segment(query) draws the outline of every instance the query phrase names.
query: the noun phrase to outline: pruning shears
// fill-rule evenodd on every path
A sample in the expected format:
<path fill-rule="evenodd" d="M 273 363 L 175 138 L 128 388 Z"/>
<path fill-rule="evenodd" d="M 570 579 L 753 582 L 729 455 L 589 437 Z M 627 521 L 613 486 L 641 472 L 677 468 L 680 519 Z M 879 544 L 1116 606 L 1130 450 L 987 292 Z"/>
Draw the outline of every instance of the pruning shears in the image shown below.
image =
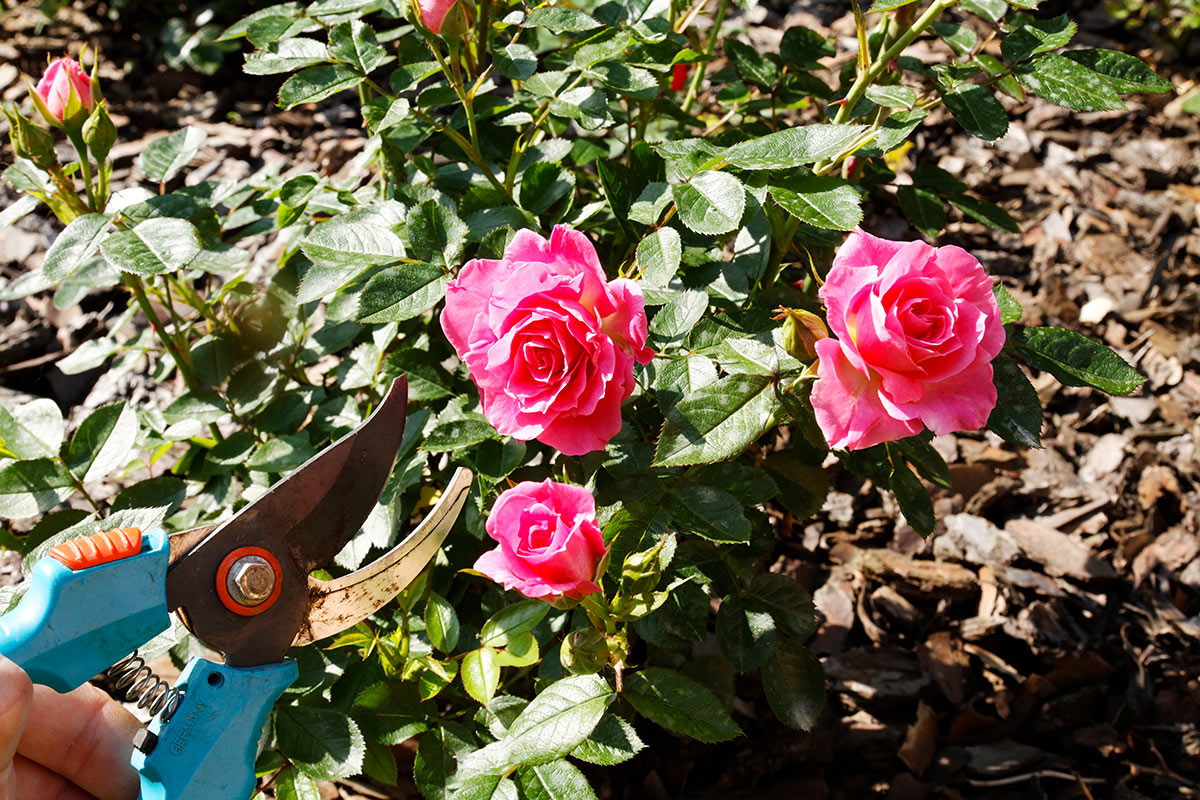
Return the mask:
<path fill-rule="evenodd" d="M 300 675 L 295 661 L 285 658 L 288 649 L 333 635 L 376 612 L 415 579 L 438 550 L 464 504 L 473 477 L 460 468 L 430 513 L 411 534 L 375 562 L 343 577 L 323 581 L 308 574 L 334 557 L 360 528 L 385 487 L 402 440 L 407 407 L 407 380 L 401 377 L 366 422 L 318 454 L 224 523 L 169 535 L 161 529 L 108 531 L 60 544 L 33 566 L 30 589 L 15 609 L 0 618 L 0 652 L 24 668 L 34 682 L 62 692 L 72 690 L 133 651 L 127 677 L 158 716 L 135 736 L 132 763 L 141 776 L 140 800 L 238 800 L 249 796 L 255 785 L 254 764 L 262 730 L 274 702 Z M 224 664 L 193 657 L 171 690 L 136 658 L 136 648 L 170 627 L 171 610 L 206 645 L 225 654 Z"/>

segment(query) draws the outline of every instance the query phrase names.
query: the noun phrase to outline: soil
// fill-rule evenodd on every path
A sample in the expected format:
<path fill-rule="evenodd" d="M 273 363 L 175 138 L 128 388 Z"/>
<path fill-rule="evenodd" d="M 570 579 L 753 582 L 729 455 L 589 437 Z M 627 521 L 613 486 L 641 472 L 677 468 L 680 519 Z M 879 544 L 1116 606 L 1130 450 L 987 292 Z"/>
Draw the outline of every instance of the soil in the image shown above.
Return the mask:
<path fill-rule="evenodd" d="M 1111 398 L 1034 374 L 1047 414 L 1043 450 L 1018 450 L 987 434 L 957 434 L 936 440 L 951 465 L 954 489 L 937 494 L 938 531 L 924 541 L 902 522 L 890 494 L 845 472 L 833 475 L 834 490 L 819 515 L 802 521 L 775 511 L 780 543 L 764 568 L 792 575 L 813 592 L 823 624 L 811 643 L 829 675 L 829 700 L 817 728 L 806 735 L 781 726 L 767 706 L 755 674 L 738 677 L 733 711 L 747 736 L 716 747 L 678 740 L 646 723 L 640 729 L 650 747 L 620 768 L 586 769 L 601 798 L 821 798 L 1140 799 L 1200 797 L 1200 417 L 1200 117 L 1182 111 L 1180 97 L 1196 85 L 1200 35 L 1182 44 L 1152 40 L 1146 28 L 1131 34 L 1094 3 L 1046 2 L 1046 13 L 1069 11 L 1080 24 L 1079 43 L 1137 53 L 1180 87 L 1179 94 L 1129 97 L 1129 112 L 1074 113 L 1040 101 L 1008 101 L 1013 127 L 994 145 L 968 137 L 940 110 L 921 128 L 903 166 L 937 164 L 1016 217 L 1021 233 L 1001 233 L 956 215 L 937 243 L 963 245 L 1001 279 L 1025 309 L 1023 323 L 1065 325 L 1107 342 L 1149 378 L 1132 398 Z M 116 63 L 128 60 L 136 82 L 101 73 L 124 141 L 117 147 L 115 184 L 139 179 L 134 159 L 147 140 L 181 124 L 201 125 L 211 134 L 192 171 L 234 175 L 274 163 L 337 174 L 365 143 L 356 113 L 345 103 L 282 113 L 272 105 L 275 83 L 241 76 L 237 54 L 213 77 L 155 67 L 150 42 L 97 23 L 93 5 L 70 9 L 39 30 L 37 8 L 24 4 L 0 19 L 0 96 L 21 97 L 17 69 L 36 75 L 46 56 L 88 39 Z M 166 387 L 97 384 L 97 375 L 63 376 L 54 363 L 116 319 L 127 300 L 115 291 L 61 313 L 45 295 L 0 303 L 0 399 L 8 403 L 45 395 L 67 408 L 105 403 L 117 392 L 166 393 Z M 805 24 L 839 37 L 841 51 L 853 46 L 853 21 L 844 2 L 763 5 L 733 17 L 753 41 L 772 46 L 789 25 Z M 0 231 L 0 284 L 37 268 L 59 226 L 40 214 Z M 872 199 L 867 216 L 871 232 L 896 239 L 916 236 L 887 195 Z M 328 798 L 418 797 L 403 777 L 399 788 L 356 782 L 324 786 Z M 412 759 L 412 742 L 397 748 L 403 776 Z M 0 209 L 16 199 L 4 186 Z"/>

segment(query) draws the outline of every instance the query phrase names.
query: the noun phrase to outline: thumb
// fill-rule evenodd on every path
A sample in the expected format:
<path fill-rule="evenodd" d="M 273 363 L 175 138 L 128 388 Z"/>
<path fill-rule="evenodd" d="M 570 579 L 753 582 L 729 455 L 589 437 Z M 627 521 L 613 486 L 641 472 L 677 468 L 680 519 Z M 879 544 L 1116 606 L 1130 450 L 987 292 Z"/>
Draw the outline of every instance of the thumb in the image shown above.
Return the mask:
<path fill-rule="evenodd" d="M 17 800 L 16 778 L 13 763 L 14 756 L 30 710 L 32 699 L 32 684 L 26 673 L 10 660 L 0 655 L 0 800 Z"/>

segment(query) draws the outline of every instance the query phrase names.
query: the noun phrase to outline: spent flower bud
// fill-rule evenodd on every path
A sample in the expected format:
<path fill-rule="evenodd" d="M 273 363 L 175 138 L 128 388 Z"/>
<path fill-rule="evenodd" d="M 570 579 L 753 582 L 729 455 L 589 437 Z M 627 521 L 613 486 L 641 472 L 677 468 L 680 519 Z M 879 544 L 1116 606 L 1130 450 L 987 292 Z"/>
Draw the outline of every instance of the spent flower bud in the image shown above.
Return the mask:
<path fill-rule="evenodd" d="M 603 634 L 594 628 L 583 628 L 571 632 L 564 638 L 560 652 L 560 660 L 563 667 L 573 674 L 595 674 L 606 666 L 609 660 L 609 646 Z"/>
<path fill-rule="evenodd" d="M 818 315 L 805 310 L 780 307 L 773 318 L 777 321 L 783 320 L 783 344 L 788 353 L 799 360 L 809 362 L 816 358 L 816 342 L 829 336 L 825 323 Z"/>

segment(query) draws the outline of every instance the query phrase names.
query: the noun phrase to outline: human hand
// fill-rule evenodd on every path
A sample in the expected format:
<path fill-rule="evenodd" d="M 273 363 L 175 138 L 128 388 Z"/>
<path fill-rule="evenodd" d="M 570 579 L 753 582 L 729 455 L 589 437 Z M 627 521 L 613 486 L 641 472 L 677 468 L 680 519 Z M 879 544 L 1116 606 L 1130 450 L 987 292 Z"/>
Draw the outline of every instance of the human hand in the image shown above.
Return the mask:
<path fill-rule="evenodd" d="M 131 800 L 138 795 L 138 775 L 130 764 L 133 735 L 141 725 L 134 716 L 90 683 L 64 695 L 43 686 L 33 686 L 26 673 L 9 660 L 0 656 L 0 800 Z"/>

